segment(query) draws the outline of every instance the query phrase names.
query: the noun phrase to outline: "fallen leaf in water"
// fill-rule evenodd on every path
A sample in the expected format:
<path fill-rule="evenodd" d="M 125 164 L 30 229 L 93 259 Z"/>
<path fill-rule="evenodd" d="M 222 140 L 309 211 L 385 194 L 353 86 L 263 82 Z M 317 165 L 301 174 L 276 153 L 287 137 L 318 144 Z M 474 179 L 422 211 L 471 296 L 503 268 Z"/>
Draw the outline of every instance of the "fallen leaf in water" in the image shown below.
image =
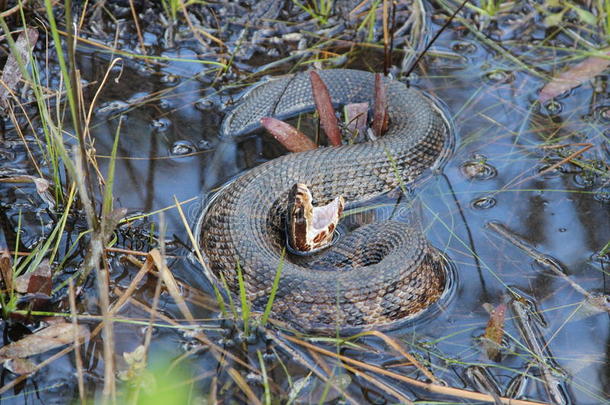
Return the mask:
<path fill-rule="evenodd" d="M 382 136 L 387 130 L 389 122 L 386 89 L 386 87 L 383 83 L 383 76 L 379 73 L 375 75 L 375 88 L 374 103 L 373 126 L 373 132 L 376 137 Z"/>
<path fill-rule="evenodd" d="M 22 80 L 21 69 L 20 71 L 18 60 L 12 52 L 11 52 L 8 57 L 3 70 L 1 78 L 3 84 L 0 88 L 0 104 L 5 106 L 10 93 L 10 92 L 15 90 L 17 85 Z M 27 64 L 29 59 L 30 49 L 33 48 L 38 38 L 38 31 L 33 28 L 26 28 L 19 36 L 15 44 L 15 48 L 22 63 Z"/>
<path fill-rule="evenodd" d="M 543 87 L 538 97 L 539 101 L 543 103 L 561 94 L 590 80 L 604 71 L 610 64 L 610 51 L 607 49 L 601 52 L 607 57 L 592 56 L 573 66 L 566 71 L 559 74 Z"/>
<path fill-rule="evenodd" d="M 341 132 L 339 128 L 338 123 L 327 86 L 325 84 L 316 71 L 310 71 L 310 78 L 313 96 L 318 114 L 320 118 L 320 123 L 332 146 L 338 146 L 342 144 L 341 137 Z"/>
<path fill-rule="evenodd" d="M 35 270 L 27 273 L 16 278 L 15 283 L 15 290 L 20 293 L 28 293 L 35 294 L 39 293 L 48 295 L 50 296 L 52 288 L 51 277 L 51 268 L 48 259 L 44 259 Z"/>
<path fill-rule="evenodd" d="M 508 307 L 503 302 L 490 312 L 490 317 L 485 330 L 484 339 L 491 344 L 485 346 L 487 356 L 491 360 L 496 361 L 500 361 L 500 350 L 504 333 L 504 325 L 506 308 Z"/>
<path fill-rule="evenodd" d="M 14 342 L 0 348 L 0 361 L 10 359 L 23 358 L 43 353 L 74 342 L 75 332 L 75 326 L 70 323 L 63 323 L 61 324 L 55 324 L 35 332 L 22 338 L 21 340 Z M 89 329 L 83 325 L 76 325 L 77 330 L 76 334 L 81 341 L 89 339 Z"/>
<path fill-rule="evenodd" d="M 353 103 L 345 105 L 345 113 L 347 124 L 347 128 L 351 136 L 354 141 L 363 141 L 364 139 L 367 127 L 367 120 L 369 107 L 369 103 Z"/>
<path fill-rule="evenodd" d="M 316 149 L 316 144 L 300 131 L 289 124 L 277 119 L 269 117 L 265 117 L 261 119 L 261 123 L 270 134 L 277 140 L 288 150 L 292 152 L 301 152 Z"/>
<path fill-rule="evenodd" d="M 0 275 L 4 284 L 6 291 L 13 291 L 13 274 L 10 254 L 5 249 L 0 257 Z"/>

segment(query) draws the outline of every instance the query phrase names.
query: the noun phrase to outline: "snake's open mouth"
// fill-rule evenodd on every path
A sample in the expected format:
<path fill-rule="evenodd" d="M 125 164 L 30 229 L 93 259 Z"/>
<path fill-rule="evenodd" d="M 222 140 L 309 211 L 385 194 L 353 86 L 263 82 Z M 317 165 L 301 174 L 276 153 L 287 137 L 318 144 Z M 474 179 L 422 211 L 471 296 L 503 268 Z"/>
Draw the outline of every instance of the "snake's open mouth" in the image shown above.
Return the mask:
<path fill-rule="evenodd" d="M 342 196 L 339 196 L 329 203 L 323 206 L 315 207 L 313 204 L 313 198 L 308 186 L 298 183 L 292 187 L 288 199 L 287 222 L 287 232 L 290 246 L 294 251 L 302 253 L 312 253 L 328 246 L 333 242 L 333 235 L 344 209 L 344 200 Z"/>

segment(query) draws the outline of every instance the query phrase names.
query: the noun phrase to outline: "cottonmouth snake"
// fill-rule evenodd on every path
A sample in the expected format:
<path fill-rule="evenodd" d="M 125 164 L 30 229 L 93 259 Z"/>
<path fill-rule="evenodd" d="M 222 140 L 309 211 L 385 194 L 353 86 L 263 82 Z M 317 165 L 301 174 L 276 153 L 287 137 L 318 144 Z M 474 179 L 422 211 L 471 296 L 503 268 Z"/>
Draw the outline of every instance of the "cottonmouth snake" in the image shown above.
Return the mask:
<path fill-rule="evenodd" d="M 321 148 L 306 152 L 289 154 L 263 164 L 247 172 L 219 192 L 200 218 L 199 243 L 206 257 L 207 274 L 218 284 L 220 274 L 234 295 L 238 296 L 238 265 L 243 275 L 248 299 L 255 309 L 262 310 L 266 305 L 285 244 L 284 221 L 287 193 L 295 183 L 303 183 L 310 187 L 316 203 L 325 204 L 341 194 L 348 203 L 367 199 L 396 188 L 401 182 L 410 183 L 437 161 L 446 144 L 447 132 L 443 119 L 430 100 L 414 89 L 394 80 L 384 79 L 388 98 L 389 129 L 383 137 L 367 143 Z M 300 257 L 286 255 L 272 311 L 274 317 L 306 330 L 329 330 L 384 326 L 422 311 L 441 297 L 445 283 L 442 257 L 428 242 L 417 227 L 389 220 L 363 226 L 314 258 L 317 266 L 310 266 Z M 314 108 L 309 77 L 305 72 L 263 83 L 248 93 L 225 119 L 222 128 L 222 136 L 239 136 L 260 128 L 260 119 L 265 116 L 286 117 Z M 373 104 L 375 75 L 362 71 L 338 69 L 319 72 L 335 104 L 367 102 Z M 339 260 L 338 268 L 327 263 Z"/>

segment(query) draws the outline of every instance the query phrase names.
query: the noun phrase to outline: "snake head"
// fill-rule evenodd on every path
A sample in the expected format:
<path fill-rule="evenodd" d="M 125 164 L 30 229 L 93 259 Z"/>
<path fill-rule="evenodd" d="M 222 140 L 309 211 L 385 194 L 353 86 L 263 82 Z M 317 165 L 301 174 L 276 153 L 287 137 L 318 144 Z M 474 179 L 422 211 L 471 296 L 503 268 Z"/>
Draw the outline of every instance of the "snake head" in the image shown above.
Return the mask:
<path fill-rule="evenodd" d="M 290 246 L 296 253 L 312 253 L 324 248 L 332 244 L 334 232 L 336 228 L 343 211 L 345 202 L 342 196 L 337 197 L 329 203 L 323 206 L 317 207 L 313 206 L 313 198 L 308 186 L 298 183 L 292 187 L 288 197 L 287 224 L 287 233 Z"/>

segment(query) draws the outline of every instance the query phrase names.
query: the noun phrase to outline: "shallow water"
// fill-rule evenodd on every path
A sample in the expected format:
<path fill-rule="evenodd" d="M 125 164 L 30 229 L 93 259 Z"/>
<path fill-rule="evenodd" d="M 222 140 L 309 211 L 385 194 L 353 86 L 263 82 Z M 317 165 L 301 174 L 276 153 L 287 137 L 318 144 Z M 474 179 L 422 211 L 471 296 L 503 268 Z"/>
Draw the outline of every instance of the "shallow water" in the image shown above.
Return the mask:
<path fill-rule="evenodd" d="M 607 293 L 608 255 L 597 256 L 610 239 L 610 209 L 608 193 L 608 120 L 604 113 L 610 102 L 607 89 L 596 93 L 588 83 L 542 107 L 533 102 L 545 81 L 532 71 L 517 68 L 456 22 L 437 40 L 412 84 L 443 101 L 456 127 L 456 150 L 441 172 L 418 187 L 417 198 L 427 236 L 454 264 L 458 277 L 452 297 L 434 317 L 388 333 L 420 357 L 437 377 L 453 387 L 473 389 L 465 377 L 468 365 L 484 365 L 495 379 L 503 395 L 522 372 L 525 376 L 520 398 L 550 402 L 538 368 L 508 304 L 504 329 L 508 347 L 497 362 L 487 358 L 478 337 L 483 335 L 490 316 L 483 305 L 508 303 L 516 294 L 534 303 L 545 323 L 536 326 L 549 364 L 567 403 L 592 404 L 606 403 L 610 387 L 607 352 L 610 339 L 608 314 L 586 312 L 584 296 L 548 267 L 549 260 L 559 263 L 571 280 L 589 292 Z M 129 61 L 113 73 L 119 81 L 106 86 L 96 111 L 92 133 L 104 174 L 120 116 L 122 121 L 114 193 L 117 205 L 132 213 L 162 210 L 179 200 L 192 226 L 211 192 L 238 174 L 286 152 L 266 134 L 256 134 L 234 142 L 217 137 L 223 115 L 243 89 L 212 82 L 214 77 L 205 64 L 172 60 L 160 64 Z M 194 316 L 210 320 L 209 338 L 258 369 L 256 349 L 274 357 L 267 364 L 277 393 L 292 391 L 278 356 L 294 381 L 305 381 L 310 368 L 322 369 L 311 356 L 296 345 L 256 341 L 244 350 L 231 332 L 218 332 L 215 311 L 193 304 Z M 66 376 L 74 372 L 74 364 L 64 358 L 24 382 L 24 389 L 2 397 L 9 401 L 61 402 L 78 397 L 76 382 Z M 213 299 L 213 291 L 199 268 L 184 256 L 179 240 L 189 245 L 183 222 L 175 209 L 162 211 L 169 254 L 183 255 L 169 262 L 175 278 Z M 26 220 L 23 245 L 33 245 L 40 233 L 49 232 L 50 220 L 38 203 L 15 204 L 23 199 L 14 187 L 0 183 L 7 196 L 2 199 L 2 215 L 15 227 L 20 207 Z M 331 391 L 326 398 L 336 403 L 392 401 L 396 399 L 355 374 L 337 371 L 349 399 Z M 195 385 L 196 398 L 210 391 L 215 373 L 221 385 L 230 378 L 209 349 L 202 349 L 186 359 L 193 375 L 204 375 Z M 196 345 L 179 330 L 161 327 L 154 331 L 151 351 L 155 358 L 176 358 Z M 405 361 L 377 339 L 370 337 L 357 341 L 369 350 L 342 347 L 341 354 L 385 367 Z M 575 145 L 562 155 L 541 145 L 551 138 L 562 144 L 589 142 L 594 145 L 584 156 L 588 164 L 597 161 L 604 176 L 568 163 L 545 173 L 539 173 L 581 147 Z M 159 227 L 159 214 L 122 228 L 118 239 L 127 247 L 145 250 Z M 142 344 L 145 326 L 123 323 L 115 325 L 118 366 L 124 366 L 120 354 Z M 77 61 L 87 81 L 101 80 L 110 56 L 83 48 Z M 100 342 L 96 338 L 88 347 L 86 385 L 99 394 L 103 373 Z M 345 67 L 383 70 L 383 50 L 352 51 Z M 410 399 L 451 400 L 456 398 L 426 392 L 385 377 L 383 381 Z M 125 289 L 138 269 L 113 258 L 113 283 Z M 171 58 L 197 59 L 199 53 L 192 40 L 160 53 Z M 535 69 L 558 69 L 543 51 L 522 50 L 523 56 Z M 490 221 L 503 224 L 530 248 L 529 254 L 490 229 Z M 324 384 L 313 379 L 297 397 L 304 403 L 318 400 Z M 162 297 L 161 313 L 180 320 L 180 312 L 168 295 Z M 130 303 L 120 315 L 143 321 L 150 315 L 140 307 Z M 136 294 L 136 298 L 151 305 L 155 281 L 148 280 Z M 272 59 L 257 53 L 251 58 L 235 62 L 253 70 Z M 231 362 L 256 389 L 262 393 L 259 375 Z M 267 72 L 276 75 L 308 69 L 308 65 L 286 64 Z M 218 395 L 246 401 L 238 388 L 229 384 Z M 17 145 L 14 157 L 2 164 L 16 168 L 27 158 Z M 405 366 L 388 368 L 417 378 L 419 373 Z M 519 46 L 519 38 L 515 34 L 507 40 L 514 52 Z M 198 295 L 184 286 L 184 295 L 196 300 Z M 84 306 L 96 313 L 91 297 Z M 26 195 L 36 194 L 29 186 L 20 190 Z M 5 374 L 5 383 L 15 377 Z M 440 27 L 434 20 L 432 32 Z M 607 86 L 607 75 L 600 79 Z"/>

